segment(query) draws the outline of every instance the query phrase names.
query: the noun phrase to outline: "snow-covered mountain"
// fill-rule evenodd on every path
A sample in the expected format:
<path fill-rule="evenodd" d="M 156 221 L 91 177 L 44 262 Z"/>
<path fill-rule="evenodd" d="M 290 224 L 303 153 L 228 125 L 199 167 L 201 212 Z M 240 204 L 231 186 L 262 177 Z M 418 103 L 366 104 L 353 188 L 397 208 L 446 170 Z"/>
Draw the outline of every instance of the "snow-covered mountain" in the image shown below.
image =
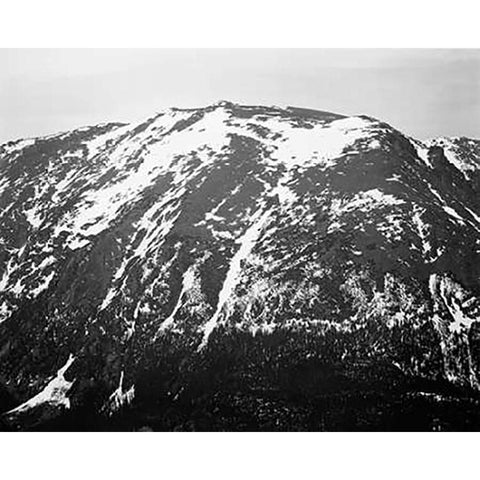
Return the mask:
<path fill-rule="evenodd" d="M 204 108 L 166 110 L 139 124 L 104 124 L 40 138 L 8 142 L 0 147 L 0 408 L 5 428 L 36 428 L 60 418 L 74 429 L 90 418 L 89 429 L 129 414 L 126 427 L 225 429 L 374 428 L 376 421 L 332 417 L 331 403 L 355 401 L 376 392 L 376 398 L 394 390 L 402 397 L 445 402 L 448 395 L 476 402 L 480 384 L 480 139 L 442 138 L 423 142 L 406 136 L 389 125 L 367 116 L 349 117 L 310 109 L 245 106 L 221 102 Z"/>

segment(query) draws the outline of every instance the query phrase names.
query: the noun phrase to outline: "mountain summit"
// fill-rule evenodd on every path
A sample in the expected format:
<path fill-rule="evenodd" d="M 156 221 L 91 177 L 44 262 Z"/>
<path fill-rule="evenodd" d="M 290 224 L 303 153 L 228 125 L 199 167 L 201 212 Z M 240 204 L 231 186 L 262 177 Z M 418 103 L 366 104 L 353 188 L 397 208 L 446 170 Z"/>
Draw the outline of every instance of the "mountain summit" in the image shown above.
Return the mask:
<path fill-rule="evenodd" d="M 111 429 L 278 429 L 479 428 L 480 354 L 480 141 L 461 137 L 421 141 L 408 137 L 384 122 L 365 116 L 349 117 L 311 109 L 245 106 L 222 101 L 202 109 L 169 109 L 137 124 L 107 123 L 44 137 L 9 142 L 0 146 L 0 408 L 4 429 Z"/>

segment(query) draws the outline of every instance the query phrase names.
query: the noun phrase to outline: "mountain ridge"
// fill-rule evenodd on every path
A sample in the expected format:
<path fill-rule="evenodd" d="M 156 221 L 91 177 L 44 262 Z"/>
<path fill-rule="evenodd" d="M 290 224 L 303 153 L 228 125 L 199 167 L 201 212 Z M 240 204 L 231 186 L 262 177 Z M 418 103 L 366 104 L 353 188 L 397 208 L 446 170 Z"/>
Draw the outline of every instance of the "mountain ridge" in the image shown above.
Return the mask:
<path fill-rule="evenodd" d="M 65 134 L 71 132 L 79 131 L 111 125 L 123 126 L 132 125 L 141 122 L 129 121 L 112 121 L 108 122 L 102 122 L 95 124 L 89 124 L 58 131 L 54 133 L 42 135 L 36 135 L 25 137 L 19 137 L 1 142 L 0 148 L 8 144 L 17 143 L 23 141 L 45 139 Z M 235 106 L 240 107 L 255 108 L 259 105 L 247 105 L 227 100 L 219 100 L 202 107 L 167 107 L 157 110 L 153 116 L 161 115 L 173 111 L 193 112 L 194 111 L 217 107 L 233 107 Z M 288 110 L 314 114 L 324 114 L 346 118 L 347 117 L 364 117 L 376 121 L 380 121 L 378 118 L 365 114 L 346 115 L 323 110 L 285 104 L 284 106 L 276 105 L 263 106 L 263 108 L 269 108 L 279 110 Z M 480 137 L 474 137 L 458 135 L 440 135 L 432 137 L 427 137 L 420 141 L 426 144 L 439 140 L 458 140 L 462 139 L 471 140 L 480 140 Z M 393 129 L 397 129 L 391 125 L 387 123 Z M 415 139 L 410 134 L 410 138 Z"/>

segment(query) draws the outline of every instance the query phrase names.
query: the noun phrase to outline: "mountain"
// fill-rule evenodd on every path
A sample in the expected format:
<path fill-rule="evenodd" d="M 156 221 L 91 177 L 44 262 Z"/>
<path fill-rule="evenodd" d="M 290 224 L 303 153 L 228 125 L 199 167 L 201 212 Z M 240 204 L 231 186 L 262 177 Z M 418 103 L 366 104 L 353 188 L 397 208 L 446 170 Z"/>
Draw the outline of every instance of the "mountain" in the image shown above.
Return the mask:
<path fill-rule="evenodd" d="M 166 110 L 138 124 L 107 123 L 43 137 L 9 142 L 0 146 L 0 409 L 3 429 L 250 430 L 480 429 L 480 139 L 442 138 L 422 142 L 405 135 L 383 122 L 367 116 L 349 117 L 311 109 L 250 106 L 221 102 L 204 108 Z"/>

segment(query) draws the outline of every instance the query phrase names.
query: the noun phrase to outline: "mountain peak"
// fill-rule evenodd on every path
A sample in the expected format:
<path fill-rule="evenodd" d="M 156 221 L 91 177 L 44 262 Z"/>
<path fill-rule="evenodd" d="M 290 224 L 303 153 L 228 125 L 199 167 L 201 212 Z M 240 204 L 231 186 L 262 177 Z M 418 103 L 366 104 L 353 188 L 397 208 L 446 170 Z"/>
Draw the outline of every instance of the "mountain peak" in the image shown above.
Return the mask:
<path fill-rule="evenodd" d="M 283 426 L 307 427 L 334 398 L 368 399 L 371 392 L 385 385 L 385 392 L 403 392 L 385 407 L 420 394 L 418 385 L 463 387 L 470 392 L 480 391 L 479 348 L 476 330 L 480 316 L 480 231 L 478 143 L 459 140 L 437 147 L 407 137 L 385 123 L 366 116 L 346 116 L 308 108 L 251 106 L 222 101 L 202 108 L 170 109 L 134 124 L 105 124 L 2 146 L 0 150 L 0 361 L 0 395 L 7 425 L 25 428 L 59 415 L 71 419 L 75 410 L 109 418 L 124 408 L 143 412 L 138 422 L 160 416 L 166 429 L 193 423 L 205 408 L 204 422 L 218 421 L 221 430 L 245 411 L 245 424 L 264 429 L 278 421 Z"/>
<path fill-rule="evenodd" d="M 238 105 L 230 101 L 226 100 L 218 100 L 211 105 L 214 107 L 228 107 L 228 108 Z"/>

